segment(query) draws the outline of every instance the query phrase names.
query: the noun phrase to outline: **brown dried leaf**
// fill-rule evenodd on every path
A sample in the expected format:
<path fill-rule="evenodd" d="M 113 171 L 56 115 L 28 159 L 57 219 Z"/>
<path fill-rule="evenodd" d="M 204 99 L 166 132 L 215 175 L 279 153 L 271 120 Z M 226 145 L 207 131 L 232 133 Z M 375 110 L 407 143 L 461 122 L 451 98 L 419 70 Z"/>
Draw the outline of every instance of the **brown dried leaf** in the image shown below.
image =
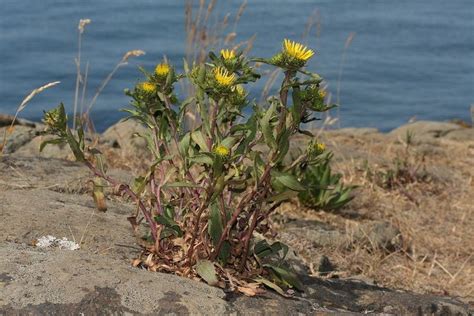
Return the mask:
<path fill-rule="evenodd" d="M 135 234 L 137 231 L 139 226 L 136 219 L 136 216 L 129 216 L 131 217 L 127 217 L 127 219 L 130 223 L 132 226 L 132 228 Z"/>
<path fill-rule="evenodd" d="M 246 287 L 240 286 L 239 287 L 238 285 L 237 290 L 247 296 L 251 297 L 256 295 L 257 294 L 257 290 L 253 288 Z"/>
<path fill-rule="evenodd" d="M 153 260 L 153 254 L 149 254 L 144 262 L 145 265 L 149 267 L 151 267 L 155 265 L 154 261 Z"/>

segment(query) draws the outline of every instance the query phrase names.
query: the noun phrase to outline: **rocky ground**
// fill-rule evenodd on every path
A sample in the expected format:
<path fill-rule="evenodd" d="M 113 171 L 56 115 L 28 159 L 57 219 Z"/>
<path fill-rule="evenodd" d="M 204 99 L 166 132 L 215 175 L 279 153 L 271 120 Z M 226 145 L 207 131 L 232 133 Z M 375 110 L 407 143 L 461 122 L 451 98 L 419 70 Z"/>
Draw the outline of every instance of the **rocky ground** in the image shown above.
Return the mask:
<path fill-rule="evenodd" d="M 134 205 L 109 197 L 107 213 L 97 212 L 90 194 L 90 175 L 85 167 L 70 161 L 71 155 L 67 148 L 52 145 L 39 155 L 41 125 L 22 120 L 9 135 L 4 154 L 0 159 L 0 218 L 3 225 L 0 231 L 0 315 L 183 314 L 322 314 L 336 312 L 342 314 L 375 313 L 390 314 L 465 315 L 472 314 L 474 279 L 474 217 L 473 201 L 474 193 L 474 129 L 450 123 L 418 122 L 401 127 L 385 135 L 371 129 L 346 129 L 320 133 L 335 155 L 334 169 L 343 173 L 345 182 L 358 185 L 355 199 L 344 210 L 333 213 L 307 209 L 294 202 L 283 206 L 273 218 L 281 239 L 292 246 L 295 265 L 307 289 L 288 300 L 269 291 L 261 297 L 248 297 L 222 291 L 199 282 L 161 273 L 154 273 L 132 267 L 130 263 L 140 252 L 126 218 L 134 209 Z M 110 173 L 116 178 L 129 183 L 133 173 L 141 168 L 139 157 L 145 157 L 143 143 L 130 135 L 141 127 L 129 122 L 116 124 L 97 139 L 113 168 Z M 65 237 L 81 245 L 81 250 L 42 248 L 35 246 L 37 239 L 46 235 Z M 395 178 L 387 177 L 400 160 L 407 161 L 404 172 L 399 172 Z M 0 116 L 0 136 L 4 133 L 8 120 Z M 407 130 L 414 134 L 414 139 L 407 139 Z"/>

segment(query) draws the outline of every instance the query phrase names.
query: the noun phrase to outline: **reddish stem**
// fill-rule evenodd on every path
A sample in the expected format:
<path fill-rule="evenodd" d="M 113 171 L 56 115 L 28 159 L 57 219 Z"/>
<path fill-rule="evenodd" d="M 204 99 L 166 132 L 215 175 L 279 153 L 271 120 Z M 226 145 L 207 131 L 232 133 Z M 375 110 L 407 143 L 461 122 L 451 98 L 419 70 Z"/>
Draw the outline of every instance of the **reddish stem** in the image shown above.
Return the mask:
<path fill-rule="evenodd" d="M 157 228 L 156 224 L 153 220 L 150 212 L 148 211 L 143 203 L 137 195 L 132 191 L 128 185 L 119 182 L 104 174 L 96 168 L 93 164 L 86 160 L 84 161 L 86 165 L 95 175 L 104 179 L 114 186 L 119 186 L 118 191 L 123 192 L 129 196 L 134 202 L 138 203 L 139 207 L 141 210 L 145 218 L 151 229 L 152 236 L 155 242 L 158 240 L 157 235 Z"/>

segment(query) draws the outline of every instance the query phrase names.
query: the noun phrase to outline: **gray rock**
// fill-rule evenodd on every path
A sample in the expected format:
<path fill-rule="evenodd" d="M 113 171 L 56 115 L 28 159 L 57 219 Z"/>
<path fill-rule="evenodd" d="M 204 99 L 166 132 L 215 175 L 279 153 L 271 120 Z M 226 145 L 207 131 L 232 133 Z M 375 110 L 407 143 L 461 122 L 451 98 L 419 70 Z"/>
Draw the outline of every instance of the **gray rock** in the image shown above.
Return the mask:
<path fill-rule="evenodd" d="M 333 134 L 341 134 L 351 136 L 359 136 L 371 134 L 376 134 L 380 131 L 376 128 L 342 128 L 340 129 L 330 130 L 326 131 L 326 133 Z"/>
<path fill-rule="evenodd" d="M 51 145 L 51 144 L 45 147 L 41 153 L 40 150 L 41 142 L 55 138 L 53 135 L 44 135 L 45 126 L 42 124 L 19 119 L 13 127 L 13 132 L 7 136 L 6 147 L 4 151 L 5 154 L 13 154 L 19 157 L 36 157 L 34 156 L 49 158 L 69 159 L 73 158 L 73 155 L 67 144 Z M 2 127 L 0 130 L 0 136 L 3 140 L 4 131 L 10 127 Z"/>
<path fill-rule="evenodd" d="M 130 119 L 130 120 L 121 121 L 108 128 L 102 135 L 101 140 L 103 142 L 114 148 L 120 148 L 124 152 L 128 154 L 134 154 L 137 150 L 142 151 L 146 150 L 146 141 L 141 137 L 136 136 L 135 133 L 143 134 L 147 133 L 147 129 L 142 125 L 135 121 Z"/>
<path fill-rule="evenodd" d="M 92 174 L 88 168 L 81 163 L 57 159 L 53 159 L 36 157 L 17 157 L 14 155 L 8 155 L 0 158 L 0 189 L 10 190 L 17 189 L 42 189 L 46 188 L 56 192 L 77 193 L 90 193 L 90 182 Z M 123 170 L 111 169 L 106 173 L 113 178 L 127 184 L 131 183 L 133 176 Z M 110 187 L 108 191 L 113 191 Z"/>
<path fill-rule="evenodd" d="M 11 280 L 3 283 L 4 290 L 0 293 L 0 314 L 15 314 L 82 315 L 164 314 L 206 314 L 210 312 L 220 315 L 226 313 L 229 307 L 225 300 L 225 294 L 220 289 L 207 286 L 203 283 L 166 274 L 152 273 L 137 268 L 133 268 L 126 262 L 99 254 L 89 253 L 85 251 L 47 250 L 38 250 L 31 247 L 23 247 L 10 243 L 0 244 L 0 272 L 7 274 Z"/>
<path fill-rule="evenodd" d="M 292 220 L 284 225 L 282 232 L 289 234 L 293 236 L 297 239 L 308 241 L 316 247 L 338 247 L 342 245 L 346 245 L 348 243 L 348 239 L 346 235 L 320 222 L 316 221 Z"/>
<path fill-rule="evenodd" d="M 311 273 L 308 267 L 304 262 L 303 259 L 299 256 L 296 250 L 290 247 L 289 246 L 289 250 L 285 259 L 287 263 L 291 266 L 292 270 L 299 275 L 303 275 Z"/>
<path fill-rule="evenodd" d="M 283 225 L 281 231 L 291 244 L 296 240 L 303 242 L 310 243 L 314 248 L 323 247 L 329 247 L 333 248 L 350 246 L 353 243 L 366 244 L 378 249 L 384 249 L 392 251 L 398 249 L 402 246 L 402 239 L 401 232 L 395 227 L 388 222 L 378 221 L 367 223 L 357 226 L 345 232 L 342 232 L 326 224 L 317 221 L 299 220 L 291 220 Z M 320 258 L 317 262 L 325 259 Z"/>
<path fill-rule="evenodd" d="M 14 152 L 26 144 L 27 144 L 34 138 L 39 135 L 41 129 L 25 126 L 19 125 L 15 125 L 12 131 L 7 133 L 6 142 L 5 147 L 3 151 L 4 154 L 9 154 Z M 0 127 L 0 144 L 3 143 L 3 138 L 5 134 L 5 131 L 9 129 L 9 127 Z"/>
<path fill-rule="evenodd" d="M 319 302 L 323 301 L 327 302 L 324 306 L 365 314 L 370 313 L 382 313 L 388 310 L 394 315 L 469 315 L 470 311 L 468 306 L 455 300 L 431 295 L 423 295 L 400 291 L 395 291 L 377 286 L 368 284 L 362 281 L 329 279 L 324 280 L 307 278 L 304 281 L 307 286 L 306 291 L 308 294 L 307 298 L 313 302 Z"/>
<path fill-rule="evenodd" d="M 398 137 L 402 139 L 406 139 L 407 133 L 412 133 L 415 141 L 422 141 L 428 139 L 432 139 L 442 137 L 451 132 L 455 130 L 461 129 L 462 127 L 456 124 L 451 123 L 428 121 L 416 121 L 416 122 L 403 125 L 391 131 L 389 135 Z"/>
<path fill-rule="evenodd" d="M 73 160 L 74 156 L 71 150 L 67 144 L 49 144 L 40 151 L 40 146 L 44 141 L 49 140 L 56 138 L 55 136 L 49 135 L 38 135 L 31 139 L 30 141 L 19 148 L 14 152 L 14 155 L 20 157 L 37 157 L 50 158 L 65 159 L 69 159 Z"/>
<path fill-rule="evenodd" d="M 40 124 L 27 120 L 20 118 L 16 118 L 12 115 L 0 114 L 0 127 L 11 126 L 12 122 L 16 125 L 20 125 L 30 127 L 36 127 Z"/>
<path fill-rule="evenodd" d="M 456 141 L 464 142 L 465 141 L 474 141 L 474 128 L 463 128 L 461 129 L 455 130 L 448 133 L 444 138 Z"/>

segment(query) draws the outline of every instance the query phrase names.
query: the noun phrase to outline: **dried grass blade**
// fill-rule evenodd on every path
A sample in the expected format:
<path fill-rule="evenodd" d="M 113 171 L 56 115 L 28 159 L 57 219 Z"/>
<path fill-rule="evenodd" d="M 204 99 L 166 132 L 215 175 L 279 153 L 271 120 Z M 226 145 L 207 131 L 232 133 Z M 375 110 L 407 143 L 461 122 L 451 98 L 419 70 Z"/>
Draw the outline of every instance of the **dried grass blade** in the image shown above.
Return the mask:
<path fill-rule="evenodd" d="M 31 99 L 35 96 L 43 91 L 56 85 L 60 83 L 60 81 L 54 81 L 56 82 L 51 82 L 44 85 L 31 91 L 30 94 L 25 97 L 18 107 L 14 117 L 9 128 L 5 130 L 3 138 L 3 141 L 0 148 L 0 157 L 3 153 L 3 151 L 6 145 L 7 138 L 7 134 L 11 131 L 20 112 L 26 108 L 26 106 Z"/>

